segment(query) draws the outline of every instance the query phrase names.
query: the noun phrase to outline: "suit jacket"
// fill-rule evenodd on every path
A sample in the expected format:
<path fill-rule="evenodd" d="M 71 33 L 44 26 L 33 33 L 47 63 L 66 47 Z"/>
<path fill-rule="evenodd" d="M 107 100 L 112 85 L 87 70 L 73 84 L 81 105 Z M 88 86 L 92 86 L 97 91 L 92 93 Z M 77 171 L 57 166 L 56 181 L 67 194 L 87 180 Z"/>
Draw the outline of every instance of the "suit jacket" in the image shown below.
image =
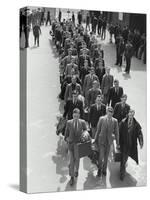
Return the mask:
<path fill-rule="evenodd" d="M 67 123 L 65 133 L 65 138 L 64 138 L 65 140 L 68 139 L 68 143 L 71 145 L 72 143 L 76 143 L 80 142 L 81 134 L 82 136 L 83 131 L 87 130 L 86 123 L 84 120 L 80 119 L 78 121 L 78 127 L 76 131 L 75 129 L 74 122 L 73 118 L 72 120 L 68 120 Z"/>
<path fill-rule="evenodd" d="M 72 94 L 73 90 L 72 87 L 72 83 L 71 83 L 67 85 L 65 93 L 64 100 L 66 101 L 70 99 L 72 99 Z M 81 91 L 81 87 L 80 84 L 76 83 L 74 91 L 75 90 L 77 90 L 79 93 L 80 95 Z"/>
<path fill-rule="evenodd" d="M 93 84 L 93 80 L 94 82 L 95 80 L 99 82 L 99 80 L 97 76 L 98 75 L 93 74 L 93 78 L 91 78 L 91 74 L 87 74 L 85 77 L 83 86 L 83 90 L 84 94 L 88 92 L 88 90 L 92 88 Z"/>
<path fill-rule="evenodd" d="M 87 60 L 88 60 L 88 65 L 91 66 L 91 64 L 90 57 L 88 55 L 82 56 L 84 55 L 80 55 L 79 58 L 79 68 L 84 65 L 84 61 Z"/>
<path fill-rule="evenodd" d="M 68 116 L 68 120 L 72 119 L 73 117 L 73 111 L 76 107 L 77 108 L 80 110 L 80 117 L 83 118 L 83 102 L 81 100 L 77 99 L 76 103 L 73 103 L 73 100 L 69 100 L 67 101 L 65 106 L 64 107 L 64 116 L 63 114 L 64 117 Z"/>
<path fill-rule="evenodd" d="M 117 103 L 121 101 L 121 97 L 123 94 L 123 88 L 121 87 L 118 88 L 118 92 L 115 91 L 115 87 L 111 87 L 110 89 L 108 103 L 109 104 L 111 100 L 111 105 L 114 109 L 116 103 Z"/>
<path fill-rule="evenodd" d="M 95 72 L 98 77 L 100 82 L 100 87 L 101 85 L 103 76 L 105 73 L 105 68 L 104 67 L 102 68 L 96 68 Z"/>
<path fill-rule="evenodd" d="M 101 91 L 98 87 L 95 91 L 92 87 L 90 90 L 89 88 L 87 100 L 88 102 L 88 106 L 93 105 L 91 104 L 95 104 L 95 102 L 97 95 L 103 94 L 102 93 Z"/>
<path fill-rule="evenodd" d="M 75 64 L 72 65 L 71 63 L 69 64 L 67 64 L 65 72 L 66 77 L 67 76 L 71 76 L 72 74 L 72 69 L 74 69 L 75 73 L 75 74 L 79 74 L 78 68 L 79 67 Z"/>
<path fill-rule="evenodd" d="M 130 108 L 131 107 L 127 104 L 126 103 L 124 107 L 122 107 L 122 103 L 120 102 L 118 103 L 116 103 L 114 110 L 114 118 L 115 118 L 119 121 L 117 122 L 121 122 L 122 119 L 126 118 L 129 112 Z"/>
<path fill-rule="evenodd" d="M 107 115 L 106 115 L 102 117 L 100 117 L 97 127 L 97 131 L 95 136 L 95 140 L 98 141 L 99 144 L 103 144 L 104 145 L 108 143 L 110 145 L 112 144 L 114 139 L 116 139 L 116 143 L 119 144 L 119 130 L 118 123 L 117 119 L 116 119 L 112 117 L 111 121 L 108 123 Z"/>
<path fill-rule="evenodd" d="M 101 86 L 102 92 L 104 95 L 108 94 L 109 90 L 113 85 L 113 81 L 114 79 L 112 75 L 109 75 L 105 74 L 102 79 L 102 82 Z"/>
<path fill-rule="evenodd" d="M 103 104 L 101 104 L 101 107 L 98 111 L 97 106 L 97 104 L 93 104 L 92 106 L 91 104 L 89 115 L 89 123 L 90 123 L 92 127 L 97 127 L 97 123 L 98 123 L 100 117 L 105 115 L 106 113 L 106 106 Z"/>

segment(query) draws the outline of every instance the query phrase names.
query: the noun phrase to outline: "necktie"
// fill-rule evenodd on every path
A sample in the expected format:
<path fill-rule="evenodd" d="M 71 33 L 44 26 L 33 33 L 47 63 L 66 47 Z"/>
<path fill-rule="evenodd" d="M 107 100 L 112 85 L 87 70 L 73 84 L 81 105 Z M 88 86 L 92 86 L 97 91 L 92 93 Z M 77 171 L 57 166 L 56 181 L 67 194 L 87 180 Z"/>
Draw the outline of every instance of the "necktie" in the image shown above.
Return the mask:
<path fill-rule="evenodd" d="M 77 135 L 78 122 L 76 119 L 74 125 L 75 131 L 75 135 Z"/>

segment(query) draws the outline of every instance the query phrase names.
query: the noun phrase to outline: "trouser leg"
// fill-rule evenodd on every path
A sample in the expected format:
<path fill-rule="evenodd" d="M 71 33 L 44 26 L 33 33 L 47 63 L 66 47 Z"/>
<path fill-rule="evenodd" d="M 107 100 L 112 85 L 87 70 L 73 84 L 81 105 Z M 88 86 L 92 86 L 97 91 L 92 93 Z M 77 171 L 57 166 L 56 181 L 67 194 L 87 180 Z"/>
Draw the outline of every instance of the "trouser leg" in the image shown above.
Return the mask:
<path fill-rule="evenodd" d="M 101 144 L 99 144 L 99 154 L 98 167 L 101 172 L 102 172 L 104 161 L 105 150 L 105 146 Z"/>
<path fill-rule="evenodd" d="M 74 144 L 74 159 L 75 157 L 74 162 L 74 172 L 78 172 L 79 168 L 80 161 L 79 156 L 76 152 L 75 149 L 76 148 L 77 148 L 76 144 Z"/>
<path fill-rule="evenodd" d="M 110 150 L 110 146 L 108 143 L 105 148 L 104 157 L 103 171 L 106 172 L 107 168 L 108 158 Z"/>
<path fill-rule="evenodd" d="M 92 137 L 94 140 L 96 132 L 97 128 L 96 127 L 92 127 Z"/>
<path fill-rule="evenodd" d="M 73 147 L 71 150 L 69 147 L 69 175 L 72 177 L 74 177 L 74 169 L 75 163 L 74 152 Z"/>
<path fill-rule="evenodd" d="M 124 153 L 123 152 L 121 156 L 120 169 L 120 174 L 123 178 L 125 175 L 126 167 L 126 163 L 128 159 L 128 155 Z"/>
<path fill-rule="evenodd" d="M 37 36 L 37 44 L 39 47 L 39 36 Z"/>

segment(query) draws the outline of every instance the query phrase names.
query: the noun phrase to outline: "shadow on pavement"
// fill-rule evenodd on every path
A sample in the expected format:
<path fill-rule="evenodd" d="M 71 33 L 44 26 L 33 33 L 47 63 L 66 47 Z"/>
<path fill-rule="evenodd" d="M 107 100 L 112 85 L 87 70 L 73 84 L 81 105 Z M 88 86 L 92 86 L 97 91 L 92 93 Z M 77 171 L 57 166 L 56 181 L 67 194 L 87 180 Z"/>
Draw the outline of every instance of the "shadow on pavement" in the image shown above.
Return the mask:
<path fill-rule="evenodd" d="M 108 164 L 108 167 L 110 172 L 110 176 L 109 180 L 111 187 L 112 188 L 127 187 L 135 187 L 137 185 L 137 181 L 131 174 L 127 173 L 126 174 L 126 175 L 123 181 L 120 180 L 120 163 L 119 163 L 112 162 Z"/>
<path fill-rule="evenodd" d="M 86 182 L 85 180 L 83 187 L 84 190 L 97 189 L 105 189 L 106 187 L 106 177 L 104 177 L 100 179 L 99 177 L 95 176 L 94 176 L 93 172 L 89 172 L 86 178 Z"/>
<path fill-rule="evenodd" d="M 19 191 L 20 190 L 19 185 L 15 184 L 10 184 L 9 187 L 15 190 Z"/>
<path fill-rule="evenodd" d="M 66 191 L 76 191 L 77 189 L 77 180 L 75 180 L 75 182 L 73 186 L 70 186 L 70 185 L 69 181 L 71 180 L 69 180 L 66 185 L 65 190 Z"/>
<path fill-rule="evenodd" d="M 57 174 L 61 175 L 60 179 L 60 183 L 64 183 L 67 179 L 66 175 L 68 175 L 68 156 L 67 147 L 62 137 L 60 136 L 57 144 L 56 155 L 52 156 L 52 160 L 56 165 L 56 174 Z"/>

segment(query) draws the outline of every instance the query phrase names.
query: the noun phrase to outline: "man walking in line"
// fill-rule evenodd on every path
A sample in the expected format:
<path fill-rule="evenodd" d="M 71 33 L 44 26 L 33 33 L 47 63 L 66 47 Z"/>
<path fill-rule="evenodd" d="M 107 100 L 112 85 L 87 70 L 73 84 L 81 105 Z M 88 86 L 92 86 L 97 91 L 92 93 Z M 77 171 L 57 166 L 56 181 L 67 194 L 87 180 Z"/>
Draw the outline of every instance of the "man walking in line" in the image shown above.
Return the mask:
<path fill-rule="evenodd" d="M 101 87 L 102 93 L 104 96 L 104 102 L 107 106 L 109 98 L 109 93 L 110 89 L 113 85 L 113 81 L 114 79 L 112 75 L 110 75 L 110 68 L 108 67 L 106 67 L 106 72 L 102 79 L 102 82 Z"/>
<path fill-rule="evenodd" d="M 113 109 L 112 107 L 108 107 L 106 111 L 107 114 L 105 116 L 101 117 L 100 118 L 97 126 L 97 130 L 94 141 L 98 143 L 99 155 L 99 160 L 98 177 L 101 177 L 102 175 L 106 176 L 107 174 L 107 166 L 108 158 L 110 150 L 110 148 L 112 144 L 114 139 L 116 139 L 117 147 L 118 149 L 119 145 L 119 132 L 118 123 L 117 119 L 113 118 Z"/>
<path fill-rule="evenodd" d="M 128 160 L 129 155 L 138 165 L 138 154 L 137 145 L 137 141 L 139 141 L 140 148 L 144 147 L 143 146 L 143 135 L 141 129 L 142 129 L 140 125 L 134 117 L 135 113 L 135 111 L 131 109 L 130 110 L 127 117 L 121 121 L 119 128 L 120 137 L 119 139 L 121 154 L 120 173 L 120 178 L 123 182 L 125 175 L 126 168 L 125 170 L 127 160 Z"/>
<path fill-rule="evenodd" d="M 114 87 L 111 87 L 109 93 L 108 105 L 109 104 L 110 104 L 111 101 L 111 105 L 114 109 L 116 103 L 121 102 L 121 98 L 123 94 L 123 88 L 119 86 L 119 80 L 115 79 L 114 82 Z"/>
<path fill-rule="evenodd" d="M 74 178 L 77 178 L 78 176 L 79 165 L 80 157 L 79 159 L 78 155 L 75 150 L 77 147 L 77 143 L 81 142 L 80 141 L 81 136 L 83 132 L 83 131 L 87 130 L 86 123 L 85 121 L 80 119 L 80 110 L 77 108 L 76 107 L 73 111 L 73 118 L 72 120 L 68 120 L 67 123 L 65 133 L 65 141 L 69 142 L 68 143 L 69 155 L 70 159 L 69 170 L 69 174 L 71 178 L 70 181 L 70 183 L 71 187 L 74 183 Z"/>
<path fill-rule="evenodd" d="M 102 96 L 100 95 L 98 95 L 96 99 L 96 103 L 92 105 L 91 104 L 89 115 L 89 124 L 91 127 L 92 132 L 92 136 L 93 140 L 95 138 L 95 134 L 97 129 L 97 124 L 99 120 L 100 117 L 105 115 L 106 113 L 106 108 L 105 104 L 102 103 Z"/>

